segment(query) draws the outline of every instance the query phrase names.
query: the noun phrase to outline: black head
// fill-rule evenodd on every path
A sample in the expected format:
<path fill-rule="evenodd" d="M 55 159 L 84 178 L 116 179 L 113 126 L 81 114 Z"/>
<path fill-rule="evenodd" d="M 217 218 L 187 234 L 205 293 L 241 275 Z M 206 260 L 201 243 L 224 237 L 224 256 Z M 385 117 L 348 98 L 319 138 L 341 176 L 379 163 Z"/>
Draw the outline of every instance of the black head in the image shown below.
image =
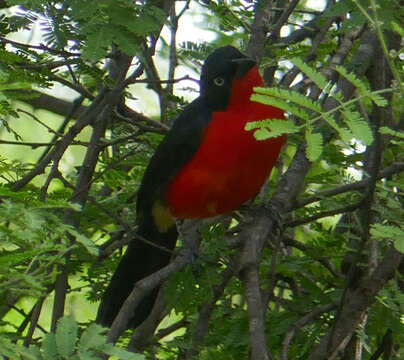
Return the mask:
<path fill-rule="evenodd" d="M 229 102 L 232 86 L 233 79 L 243 77 L 256 63 L 232 46 L 225 46 L 217 49 L 208 56 L 202 68 L 201 79 L 201 97 L 203 97 L 208 105 L 214 110 L 224 110 Z"/>

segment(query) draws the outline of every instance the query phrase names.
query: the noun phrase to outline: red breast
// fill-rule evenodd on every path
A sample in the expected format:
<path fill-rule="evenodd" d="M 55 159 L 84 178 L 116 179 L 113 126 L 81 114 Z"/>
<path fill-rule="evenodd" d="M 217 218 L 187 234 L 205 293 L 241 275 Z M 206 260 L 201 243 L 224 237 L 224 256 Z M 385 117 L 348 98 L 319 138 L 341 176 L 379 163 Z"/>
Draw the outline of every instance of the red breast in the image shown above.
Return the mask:
<path fill-rule="evenodd" d="M 257 194 L 269 175 L 278 158 L 280 150 L 286 139 L 286 136 L 260 141 L 255 140 L 252 132 L 245 131 L 246 122 L 261 120 L 269 118 L 285 118 L 281 109 L 249 101 L 254 86 L 263 86 L 263 81 L 255 66 L 242 78 L 233 80 L 232 91 L 230 101 L 225 111 L 217 111 L 213 112 L 212 118 L 205 130 L 199 148 L 192 158 L 172 180 L 167 187 L 165 193 L 165 199 L 173 215 L 179 219 L 200 218 L 206 218 L 229 212 L 236 209 L 242 204 Z"/>

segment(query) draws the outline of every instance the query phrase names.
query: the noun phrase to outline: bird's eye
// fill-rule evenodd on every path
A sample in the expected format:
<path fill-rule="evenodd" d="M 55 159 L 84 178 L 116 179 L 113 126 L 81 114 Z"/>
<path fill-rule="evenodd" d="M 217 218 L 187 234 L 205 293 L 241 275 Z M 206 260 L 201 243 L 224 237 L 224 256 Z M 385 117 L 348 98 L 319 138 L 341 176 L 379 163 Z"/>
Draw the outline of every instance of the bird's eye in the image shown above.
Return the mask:
<path fill-rule="evenodd" d="M 222 77 L 216 77 L 213 81 L 216 86 L 223 86 L 225 82 L 225 79 Z"/>

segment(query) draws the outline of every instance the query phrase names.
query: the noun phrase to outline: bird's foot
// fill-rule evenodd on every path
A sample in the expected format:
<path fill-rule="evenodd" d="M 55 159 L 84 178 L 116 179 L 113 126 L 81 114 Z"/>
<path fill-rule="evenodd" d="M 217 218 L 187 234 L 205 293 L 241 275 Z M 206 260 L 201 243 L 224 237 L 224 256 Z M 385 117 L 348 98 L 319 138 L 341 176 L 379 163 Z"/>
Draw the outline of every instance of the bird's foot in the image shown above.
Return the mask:
<path fill-rule="evenodd" d="M 276 206 L 271 202 L 266 203 L 258 205 L 245 204 L 240 207 L 234 214 L 239 221 L 247 223 L 251 221 L 259 214 L 264 213 L 266 216 L 270 217 L 273 223 L 273 229 L 275 234 L 282 234 L 284 229 L 282 218 L 280 213 Z"/>
<path fill-rule="evenodd" d="M 283 233 L 284 229 L 282 218 L 280 213 L 277 207 L 271 202 L 269 202 L 261 206 L 261 207 L 268 215 L 271 219 L 273 222 L 273 229 L 275 234 L 280 235 Z"/>
<path fill-rule="evenodd" d="M 177 229 L 182 241 L 183 247 L 183 253 L 187 260 L 191 264 L 196 264 L 199 256 L 199 248 L 201 237 L 199 230 L 200 225 L 201 221 L 185 220 L 187 221 L 180 220 L 176 220 Z"/>

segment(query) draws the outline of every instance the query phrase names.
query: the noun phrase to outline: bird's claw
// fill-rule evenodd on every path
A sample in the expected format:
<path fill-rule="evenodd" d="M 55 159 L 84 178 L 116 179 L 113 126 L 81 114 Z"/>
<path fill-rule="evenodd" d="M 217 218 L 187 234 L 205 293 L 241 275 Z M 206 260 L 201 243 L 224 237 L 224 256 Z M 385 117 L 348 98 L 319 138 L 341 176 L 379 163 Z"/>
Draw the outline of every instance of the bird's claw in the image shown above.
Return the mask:
<path fill-rule="evenodd" d="M 273 232 L 278 235 L 282 234 L 284 230 L 284 228 L 282 218 L 280 213 L 276 206 L 273 203 L 269 202 L 259 207 L 271 218 L 271 219 L 273 223 Z"/>

